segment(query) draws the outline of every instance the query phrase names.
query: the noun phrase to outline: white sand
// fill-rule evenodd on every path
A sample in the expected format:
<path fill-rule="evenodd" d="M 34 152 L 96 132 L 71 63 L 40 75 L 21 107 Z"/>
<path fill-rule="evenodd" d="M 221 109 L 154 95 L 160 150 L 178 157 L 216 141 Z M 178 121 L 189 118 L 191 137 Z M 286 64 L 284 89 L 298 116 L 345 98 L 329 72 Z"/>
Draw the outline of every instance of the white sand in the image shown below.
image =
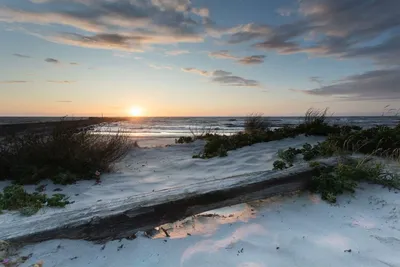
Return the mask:
<path fill-rule="evenodd" d="M 219 213 L 218 217 L 197 216 L 164 227 L 172 237 L 167 238 L 159 232 L 154 240 L 139 234 L 137 239 L 108 242 L 105 247 L 84 241 L 54 240 L 25 247 L 19 252 L 21 256 L 33 253 L 31 259 L 22 266 L 27 266 L 39 260 L 44 260 L 44 267 L 81 266 L 111 267 L 140 266 L 224 266 L 247 267 L 288 266 L 400 266 L 400 223 L 400 194 L 377 186 L 363 185 L 365 189 L 358 190 L 354 198 L 350 196 L 341 196 L 337 206 L 332 206 L 320 200 L 318 196 L 306 194 L 299 196 L 271 199 L 267 201 L 240 205 L 209 212 L 207 214 Z M 229 152 L 229 157 L 204 160 L 191 158 L 192 155 L 199 152 L 203 146 L 203 142 L 162 148 L 140 149 L 133 151 L 120 163 L 116 166 L 117 173 L 103 175 L 101 185 L 94 185 L 94 181 L 83 181 L 75 185 L 65 186 L 48 185 L 46 193 L 51 194 L 54 188 L 60 187 L 76 203 L 66 206 L 70 210 L 74 210 L 84 205 L 124 198 L 130 196 L 175 187 L 182 187 L 209 180 L 252 172 L 271 169 L 278 150 L 293 146 L 299 147 L 306 142 L 313 143 L 323 139 L 298 137 L 282 141 L 259 144 Z M 0 215 L 0 222 L 17 222 L 24 219 L 16 212 Z M 36 216 L 58 212 L 54 209 L 43 209 Z M 33 190 L 35 186 L 29 186 L 28 190 Z M 4 186 L 8 183 L 1 183 L 0 188 Z M 343 252 L 350 248 L 352 252 Z"/>
<path fill-rule="evenodd" d="M 200 215 L 172 225 L 172 229 L 167 229 L 172 238 L 150 239 L 141 234 L 134 240 L 125 240 L 109 242 L 105 245 L 96 245 L 85 241 L 55 240 L 25 247 L 20 251 L 21 256 L 33 253 L 32 258 L 22 266 L 26 266 L 39 260 L 44 260 L 44 267 L 94 266 L 98 267 L 153 266 L 173 267 L 180 266 L 198 267 L 203 266 L 263 267 L 272 266 L 383 266 L 400 266 L 400 196 L 399 192 L 390 191 L 379 186 L 363 185 L 364 189 L 358 189 L 354 197 L 341 195 L 338 200 L 338 205 L 332 206 L 320 200 L 318 196 L 305 193 L 299 196 L 271 199 L 267 201 L 240 205 L 214 212 L 224 216 L 205 217 Z"/>
<path fill-rule="evenodd" d="M 116 172 L 102 175 L 100 185 L 95 185 L 95 181 L 81 181 L 73 185 L 64 186 L 54 185 L 50 182 L 41 183 L 47 185 L 45 193 L 49 195 L 56 193 L 61 193 L 69 196 L 71 201 L 76 201 L 64 209 L 74 210 L 84 206 L 90 206 L 94 203 L 107 202 L 132 196 L 168 188 L 186 187 L 199 182 L 259 171 L 271 170 L 273 162 L 277 159 L 277 151 L 291 146 L 300 147 L 306 142 L 313 143 L 324 140 L 317 137 L 302 137 L 258 144 L 229 152 L 229 156 L 224 158 L 215 158 L 206 160 L 200 159 L 192 159 L 192 156 L 202 150 L 205 142 L 199 141 L 191 144 L 177 145 L 167 147 L 135 149 L 121 162 L 115 166 Z M 0 216 L 0 222 L 18 221 L 24 218 L 16 212 L 7 212 Z M 59 211 L 59 209 L 45 208 L 30 218 L 41 215 L 45 212 L 50 213 Z M 36 186 L 26 186 L 27 191 L 33 192 Z M 6 182 L 0 182 L 0 190 L 10 183 Z M 53 192 L 57 188 L 61 188 L 62 192 Z"/>

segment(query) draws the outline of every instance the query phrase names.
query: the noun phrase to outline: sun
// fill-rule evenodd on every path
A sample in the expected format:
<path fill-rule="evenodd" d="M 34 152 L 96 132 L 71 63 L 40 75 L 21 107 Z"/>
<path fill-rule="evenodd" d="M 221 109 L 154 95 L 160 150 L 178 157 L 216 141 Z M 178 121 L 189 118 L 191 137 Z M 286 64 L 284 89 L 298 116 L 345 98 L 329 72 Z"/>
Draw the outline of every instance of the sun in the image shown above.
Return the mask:
<path fill-rule="evenodd" d="M 134 117 L 138 117 L 142 115 L 142 108 L 135 106 L 137 107 L 131 107 L 129 111 L 129 114 Z"/>

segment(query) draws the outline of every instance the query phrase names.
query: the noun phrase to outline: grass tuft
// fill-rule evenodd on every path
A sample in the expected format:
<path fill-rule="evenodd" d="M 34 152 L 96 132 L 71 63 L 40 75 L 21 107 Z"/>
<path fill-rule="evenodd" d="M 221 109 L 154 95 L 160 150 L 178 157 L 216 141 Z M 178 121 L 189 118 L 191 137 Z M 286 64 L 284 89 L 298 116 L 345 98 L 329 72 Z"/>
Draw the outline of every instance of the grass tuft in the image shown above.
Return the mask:
<path fill-rule="evenodd" d="M 182 136 L 177 139 L 175 139 L 175 143 L 178 144 L 192 143 L 193 142 L 200 139 L 201 140 L 206 139 L 215 135 L 216 135 L 217 129 L 216 129 L 212 127 L 203 127 L 201 128 L 197 127 L 193 128 L 189 128 L 190 132 L 191 132 L 192 136 Z"/>
<path fill-rule="evenodd" d="M 290 166 L 292 166 L 295 159 L 297 155 L 301 153 L 302 151 L 298 149 L 292 148 L 291 147 L 286 150 L 279 150 L 278 153 L 278 157 L 281 159 Z"/>
<path fill-rule="evenodd" d="M 264 132 L 270 129 L 270 124 L 267 120 L 267 119 L 262 116 L 262 114 L 256 113 L 255 114 L 251 114 L 245 118 L 244 126 L 245 130 L 245 133 L 249 133 L 249 134 L 261 132 Z"/>
<path fill-rule="evenodd" d="M 250 125 L 246 131 L 227 136 L 214 134 L 209 135 L 204 138 L 207 142 L 202 153 L 197 156 L 201 158 L 210 158 L 219 156 L 218 150 L 223 146 L 228 151 L 251 145 L 258 143 L 279 140 L 286 138 L 292 138 L 303 134 L 307 136 L 326 136 L 327 140 L 313 147 L 308 145 L 302 149 L 303 158 L 308 161 L 321 156 L 329 156 L 342 153 L 353 152 L 386 157 L 398 160 L 400 159 L 400 124 L 395 127 L 377 126 L 367 129 L 363 129 L 358 126 L 352 126 L 346 125 L 342 126 L 336 125 L 331 125 L 326 122 L 326 115 L 329 109 L 319 110 L 309 109 L 305 116 L 304 122 L 294 127 L 285 126 L 277 129 L 271 130 L 267 127 L 262 126 L 264 119 L 259 115 L 249 117 L 247 125 Z M 292 159 L 287 158 L 283 158 L 286 163 L 292 165 Z M 293 155 L 286 155 L 282 154 L 283 157 L 293 157 Z"/>
<path fill-rule="evenodd" d="M 356 127 L 332 125 L 327 124 L 325 121 L 327 109 L 320 111 L 310 110 L 306 114 L 305 118 L 303 123 L 294 127 L 286 126 L 271 131 L 269 122 L 259 114 L 251 115 L 245 120 L 245 131 L 235 134 L 227 136 L 226 135 L 210 134 L 203 137 L 207 142 L 202 153 L 201 154 L 194 156 L 206 159 L 219 156 L 218 152 L 221 146 L 222 146 L 228 151 L 234 150 L 243 147 L 252 145 L 258 143 L 279 140 L 286 138 L 292 138 L 302 134 L 306 135 L 325 136 L 332 134 L 351 133 L 359 128 Z"/>
<path fill-rule="evenodd" d="M 188 136 L 183 136 L 181 137 L 177 138 L 179 139 L 175 139 L 175 143 L 177 144 L 181 144 L 190 143 L 194 142 L 194 139 L 192 137 Z"/>
<path fill-rule="evenodd" d="M 54 207 L 64 207 L 70 203 L 65 195 L 59 194 L 55 194 L 49 198 L 44 194 L 39 193 L 35 192 L 31 194 L 26 192 L 22 185 L 11 185 L 4 188 L 2 193 L 0 193 L 0 210 L 19 210 L 21 214 L 26 216 L 30 216 L 36 213 L 41 208 L 45 206 Z"/>
<path fill-rule="evenodd" d="M 281 160 L 278 160 L 274 162 L 273 165 L 273 170 L 282 170 L 288 168 L 285 162 Z"/>
<path fill-rule="evenodd" d="M 358 183 L 362 181 L 385 186 L 386 187 L 400 189 L 400 178 L 398 175 L 385 172 L 383 164 L 375 163 L 364 160 L 346 160 L 346 162 L 340 162 L 336 167 L 325 167 L 313 162 L 309 165 L 318 170 L 319 174 L 313 177 L 309 187 L 310 191 L 321 194 L 322 199 L 332 203 L 336 203 L 336 197 L 346 192 L 354 193 L 355 189 L 358 185 Z"/>
<path fill-rule="evenodd" d="M 45 179 L 51 179 L 54 183 L 65 184 L 73 183 L 79 180 L 96 178 L 95 172 L 106 172 L 110 171 L 113 163 L 123 157 L 133 147 L 128 137 L 120 134 L 114 135 L 107 135 L 95 134 L 86 129 L 81 130 L 73 127 L 65 127 L 61 121 L 53 130 L 50 134 L 35 134 L 27 135 L 9 136 L 0 142 L 0 180 L 11 180 L 20 184 L 33 184 Z"/>
<path fill-rule="evenodd" d="M 326 122 L 326 117 L 329 109 L 327 108 L 323 109 L 323 110 L 311 108 L 310 108 L 305 112 L 304 124 L 309 125 L 318 125 L 325 124 Z"/>

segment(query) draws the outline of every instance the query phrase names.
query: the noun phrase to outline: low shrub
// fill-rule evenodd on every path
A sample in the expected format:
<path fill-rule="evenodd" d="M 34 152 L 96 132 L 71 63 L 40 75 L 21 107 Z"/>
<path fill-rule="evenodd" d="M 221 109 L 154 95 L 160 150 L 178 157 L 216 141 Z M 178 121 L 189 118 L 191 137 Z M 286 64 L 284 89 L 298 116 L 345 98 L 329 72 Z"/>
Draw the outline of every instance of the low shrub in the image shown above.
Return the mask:
<path fill-rule="evenodd" d="M 318 157 L 328 157 L 333 155 L 339 152 L 341 150 L 330 143 L 328 142 L 321 142 L 316 145 L 313 146 L 307 143 L 303 145 L 303 147 L 301 150 L 301 154 L 303 155 L 303 159 L 307 161 L 309 161 Z"/>
<path fill-rule="evenodd" d="M 218 152 L 219 156 L 220 157 L 224 157 L 228 156 L 226 148 L 222 145 L 220 146 L 222 147 L 220 147 Z"/>
<path fill-rule="evenodd" d="M 331 125 L 326 122 L 327 109 L 323 110 L 317 110 L 309 109 L 306 113 L 304 122 L 294 127 L 286 126 L 272 130 L 269 129 L 264 119 L 259 115 L 249 116 L 246 121 L 246 130 L 229 136 L 213 134 L 207 135 L 203 139 L 207 141 L 203 151 L 200 155 L 201 158 L 210 158 L 219 156 L 219 150 L 222 145 L 228 151 L 233 150 L 258 143 L 291 138 L 299 135 L 326 136 L 326 140 L 313 147 L 307 146 L 302 149 L 303 158 L 308 161 L 321 156 L 330 156 L 337 153 L 352 152 L 360 152 L 366 154 L 371 154 L 389 157 L 400 158 L 400 124 L 396 127 L 377 126 L 369 129 L 363 129 L 359 126 L 339 125 Z M 290 159 L 285 163 L 292 164 Z"/>
<path fill-rule="evenodd" d="M 68 204 L 70 203 L 67 199 L 65 195 L 63 194 L 53 194 L 52 196 L 47 198 L 47 206 L 52 207 L 59 207 L 63 208 Z"/>
<path fill-rule="evenodd" d="M 310 191 L 321 194 L 322 199 L 332 203 L 336 203 L 336 196 L 344 193 L 345 192 L 349 192 L 353 193 L 358 183 L 351 178 L 353 177 L 342 176 L 338 176 L 336 172 L 337 170 L 336 168 L 330 169 L 332 168 L 324 168 L 318 176 L 313 177 L 309 187 Z"/>
<path fill-rule="evenodd" d="M 287 168 L 287 166 L 285 162 L 281 160 L 276 160 L 273 164 L 273 170 L 282 170 Z"/>
<path fill-rule="evenodd" d="M 277 129 L 273 131 L 261 131 L 250 133 L 241 132 L 229 136 L 223 135 L 216 135 L 208 136 L 205 140 L 207 141 L 204 148 L 202 158 L 210 158 L 215 157 L 219 155 L 218 151 L 221 146 L 224 146 L 228 151 L 237 149 L 259 143 L 285 139 L 286 138 L 291 138 L 304 133 L 297 128 L 287 127 L 283 129 Z M 324 144 L 323 149 L 328 149 L 328 146 Z"/>
<path fill-rule="evenodd" d="M 284 161 L 286 163 L 290 165 L 288 166 L 292 166 L 295 159 L 297 155 L 301 153 L 302 151 L 299 149 L 291 148 L 291 147 L 286 150 L 279 150 L 278 153 L 278 157 Z"/>
<path fill-rule="evenodd" d="M 313 177 L 309 186 L 310 191 L 321 194 L 322 199 L 332 203 L 336 203 L 336 197 L 346 192 L 353 193 L 359 182 L 363 181 L 382 185 L 387 187 L 400 189 L 400 177 L 394 174 L 390 174 L 385 172 L 382 164 L 362 161 L 347 160 L 346 162 L 342 162 L 334 167 L 326 167 L 319 165 L 321 164 L 309 163 L 320 173 Z"/>
<path fill-rule="evenodd" d="M 297 155 L 301 154 L 304 160 L 309 161 L 318 157 L 328 157 L 333 155 L 338 152 L 338 149 L 325 142 L 323 142 L 313 146 L 311 144 L 305 143 L 301 149 L 298 149 L 290 147 L 285 150 L 278 150 L 278 156 L 281 160 L 277 161 L 277 162 L 281 161 L 285 163 L 285 167 L 292 167 Z M 280 165 L 282 163 L 276 163 Z"/>
<path fill-rule="evenodd" d="M 2 193 L 0 193 L 0 210 L 19 210 L 22 215 L 32 215 L 36 213 L 39 209 L 45 206 L 54 207 L 64 207 L 70 203 L 65 195 L 59 194 L 54 194 L 53 196 L 49 197 L 44 194 L 39 193 L 35 192 L 31 194 L 27 193 L 21 185 L 12 185 L 4 188 Z"/>
<path fill-rule="evenodd" d="M 236 134 L 228 136 L 224 135 L 212 135 L 205 137 L 206 143 L 202 153 L 201 154 L 201 158 L 209 158 L 216 157 L 220 156 L 221 149 L 228 151 L 235 150 L 247 146 L 254 144 L 263 142 L 267 142 L 271 140 L 271 132 L 254 132 L 253 134 L 245 133 L 240 132 Z"/>
<path fill-rule="evenodd" d="M 373 154 L 379 156 L 391 156 L 397 153 L 400 149 L 400 123 L 398 126 L 393 128 L 385 126 L 377 126 L 367 129 L 356 131 L 347 132 L 343 134 L 332 135 L 327 138 L 326 142 L 341 148 L 345 150 L 363 153 L 366 154 Z"/>
<path fill-rule="evenodd" d="M 235 134 L 227 136 L 225 135 L 211 134 L 203 137 L 203 139 L 207 141 L 203 153 L 199 156 L 202 158 L 210 158 L 219 156 L 219 150 L 222 145 L 227 151 L 233 150 L 258 143 L 284 139 L 287 138 L 292 138 L 302 134 L 308 135 L 327 136 L 331 134 L 350 133 L 357 127 L 346 126 L 330 125 L 325 122 L 327 110 L 320 111 L 310 109 L 307 112 L 303 123 L 294 127 L 286 126 L 272 130 L 270 130 L 268 121 L 260 115 L 252 115 L 245 119 L 245 131 Z"/>
<path fill-rule="evenodd" d="M 119 134 L 110 136 L 94 134 L 86 130 L 82 130 L 74 128 L 66 127 L 61 123 L 49 134 L 9 136 L 0 142 L 0 180 L 11 180 L 21 184 L 33 184 L 45 179 L 50 179 L 55 183 L 59 183 L 63 184 L 72 183 L 78 180 L 96 178 L 95 171 L 106 172 L 110 171 L 113 163 L 124 156 L 131 149 L 132 145 L 128 137 Z"/>

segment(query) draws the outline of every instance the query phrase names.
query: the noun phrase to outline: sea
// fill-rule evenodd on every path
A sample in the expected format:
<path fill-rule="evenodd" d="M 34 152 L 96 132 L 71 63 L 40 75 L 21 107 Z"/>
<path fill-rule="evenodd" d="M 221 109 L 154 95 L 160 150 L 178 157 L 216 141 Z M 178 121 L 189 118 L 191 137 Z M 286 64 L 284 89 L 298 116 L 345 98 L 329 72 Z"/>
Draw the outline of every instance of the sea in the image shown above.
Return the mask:
<path fill-rule="evenodd" d="M 111 134 L 122 133 L 136 139 L 149 141 L 158 140 L 154 143 L 161 144 L 170 143 L 176 138 L 183 136 L 191 136 L 194 134 L 198 135 L 209 132 L 229 135 L 244 130 L 244 125 L 245 117 L 145 117 L 141 118 L 131 118 L 131 120 L 112 123 L 105 123 L 96 127 L 95 131 L 105 134 Z M 400 116 L 362 116 L 333 117 L 327 117 L 327 121 L 332 124 L 347 125 L 357 125 L 366 128 L 372 127 L 378 125 L 394 126 L 400 123 Z M 0 124 L 8 124 L 37 122 L 56 121 L 62 119 L 59 117 L 0 117 Z M 304 117 L 265 117 L 272 127 L 282 127 L 288 125 L 296 125 L 304 121 Z M 63 119 L 74 120 L 85 119 L 84 117 L 63 117 Z"/>

